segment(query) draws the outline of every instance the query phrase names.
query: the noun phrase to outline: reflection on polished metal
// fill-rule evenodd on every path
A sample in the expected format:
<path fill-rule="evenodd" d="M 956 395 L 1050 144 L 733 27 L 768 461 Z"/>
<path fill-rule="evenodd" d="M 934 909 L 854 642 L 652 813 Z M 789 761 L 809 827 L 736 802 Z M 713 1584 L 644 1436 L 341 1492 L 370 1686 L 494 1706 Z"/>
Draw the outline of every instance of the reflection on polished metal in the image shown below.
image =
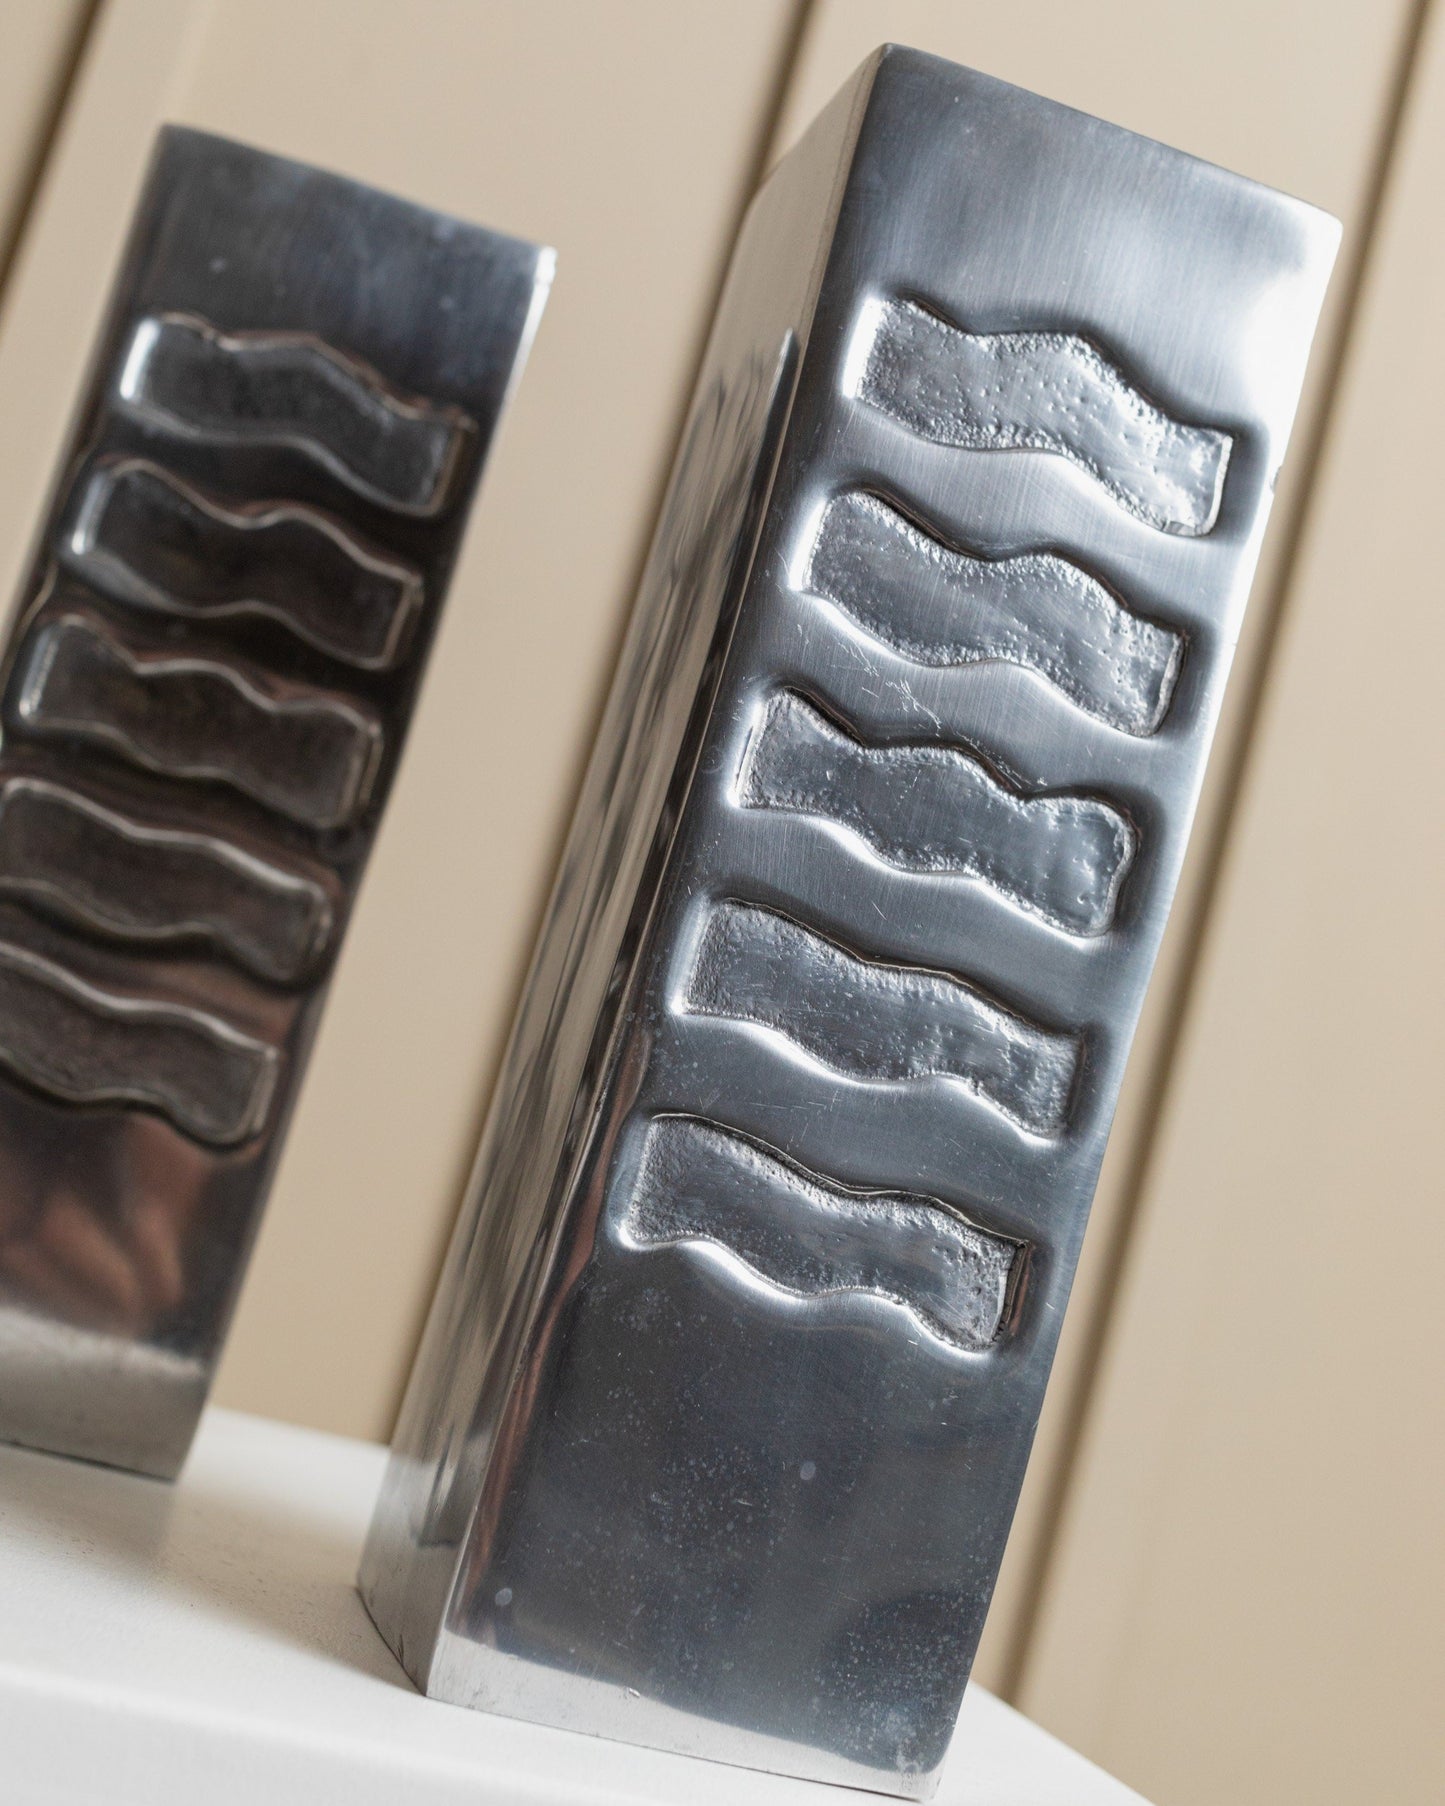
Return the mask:
<path fill-rule="evenodd" d="M 768 181 L 747 222 L 464 1212 L 409 1391 L 361 1579 L 374 1618 L 419 1684 L 450 1701 L 789 1773 L 926 1796 L 951 1734 L 1018 1490 L 1131 1036 L 1173 891 L 1197 787 L 1337 235 L 1334 223 L 1299 203 L 1016 89 L 904 50 L 875 57 Z"/>
<path fill-rule="evenodd" d="M 194 131 L 163 132 L 100 345 L 93 379 L 5 651 L 0 789 L 0 1437 L 169 1477 L 191 1439 L 276 1161 L 356 886 L 374 837 L 487 445 L 546 298 L 552 254 L 326 174 Z"/>

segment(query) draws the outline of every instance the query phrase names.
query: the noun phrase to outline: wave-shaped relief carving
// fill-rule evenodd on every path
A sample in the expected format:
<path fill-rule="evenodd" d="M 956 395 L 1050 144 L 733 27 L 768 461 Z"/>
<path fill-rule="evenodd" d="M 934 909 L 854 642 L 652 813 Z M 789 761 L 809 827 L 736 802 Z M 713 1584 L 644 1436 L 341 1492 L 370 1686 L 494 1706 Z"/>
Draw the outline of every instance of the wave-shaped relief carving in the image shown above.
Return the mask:
<path fill-rule="evenodd" d="M 319 649 L 363 669 L 381 669 L 396 663 L 423 601 L 422 575 L 408 564 L 368 547 L 318 510 L 298 504 L 266 502 L 235 510 L 203 494 L 147 460 L 128 459 L 96 467 L 89 476 L 62 552 L 67 563 L 103 592 L 164 613 L 203 620 L 258 617 L 275 621 Z"/>
<path fill-rule="evenodd" d="M 295 983 L 312 969 L 332 934 L 333 910 L 325 888 L 311 879 L 283 869 L 214 836 L 142 824 L 63 787 L 35 778 L 14 776 L 0 790 L 0 887 L 103 936 L 146 943 L 194 936 L 209 940 L 263 980 Z"/>
<path fill-rule="evenodd" d="M 952 1078 L 1025 1130 L 1045 1136 L 1059 1133 L 1065 1125 L 1081 1049 L 1077 1038 L 1044 1029 L 994 1002 L 952 975 L 869 960 L 770 909 L 729 901 L 710 908 L 682 993 L 682 1005 L 690 1013 L 754 1023 L 785 1037 L 831 1070 L 862 1080 L 899 1082 L 938 1077 Z"/>
<path fill-rule="evenodd" d="M 218 1147 L 234 1146 L 262 1129 L 281 1068 L 278 1050 L 197 1009 L 123 996 L 98 988 L 53 962 L 10 944 L 0 944 L 0 1062 L 22 1080 L 63 1102 L 86 1105 L 115 1104 L 151 1107 L 191 1138 Z"/>
<path fill-rule="evenodd" d="M 854 490 L 833 500 L 822 513 L 801 586 L 828 601 L 871 636 L 915 663 L 940 669 L 999 660 L 1038 673 L 1083 711 L 1128 735 L 1147 736 L 1157 731 L 1168 709 L 1184 649 L 1183 637 L 1126 609 L 1104 584 L 1077 565 L 1055 554 L 1031 553 L 990 561 L 948 548 L 873 494 Z"/>
<path fill-rule="evenodd" d="M 368 798 L 382 752 L 382 726 L 370 710 L 327 692 L 269 679 L 216 658 L 133 653 L 94 621 L 76 614 L 50 618 L 29 641 L 20 658 L 15 709 L 21 724 L 35 732 L 92 739 L 135 764 L 173 778 L 222 782 L 281 813 L 317 829 L 337 828 L 354 818 Z"/>
<path fill-rule="evenodd" d="M 930 442 L 970 450 L 1034 450 L 1059 455 L 1095 478 L 1124 510 L 1161 531 L 1194 538 L 1208 533 L 1216 523 L 1233 440 L 1227 432 L 1180 422 L 1151 402 L 1082 336 L 1056 332 L 971 333 L 912 302 L 893 300 L 867 304 L 849 358 L 849 391 Z"/>
<path fill-rule="evenodd" d="M 927 1336 L 960 1351 L 984 1352 L 997 1340 L 1008 1313 L 1023 1245 L 980 1229 L 937 1199 L 909 1193 L 853 1189 L 811 1173 L 776 1151 L 697 1117 L 659 1116 L 649 1126 L 636 1182 L 621 1217 L 622 1234 L 633 1246 L 651 1247 L 703 1242 L 715 1245 L 768 1285 L 799 1299 L 820 1300 L 860 1293 L 904 1310 Z"/>
<path fill-rule="evenodd" d="M 140 320 L 126 351 L 117 388 L 118 401 L 132 413 L 171 432 L 223 443 L 285 444 L 313 458 L 347 485 L 375 502 L 410 513 L 433 514 L 446 503 L 475 426 L 462 411 L 402 393 L 366 364 L 307 333 L 253 331 L 223 332 L 196 316 L 168 312 Z"/>
<path fill-rule="evenodd" d="M 1096 935 L 1108 928 L 1137 840 L 1125 816 L 1101 800 L 1065 794 L 1023 795 L 1001 784 L 980 762 L 951 745 L 865 745 L 793 690 L 772 693 L 746 747 L 738 784 L 738 799 L 745 807 L 788 811 L 816 817 L 844 828 L 895 869 L 922 874 L 953 874 L 981 881 L 1018 907 L 1073 935 Z"/>

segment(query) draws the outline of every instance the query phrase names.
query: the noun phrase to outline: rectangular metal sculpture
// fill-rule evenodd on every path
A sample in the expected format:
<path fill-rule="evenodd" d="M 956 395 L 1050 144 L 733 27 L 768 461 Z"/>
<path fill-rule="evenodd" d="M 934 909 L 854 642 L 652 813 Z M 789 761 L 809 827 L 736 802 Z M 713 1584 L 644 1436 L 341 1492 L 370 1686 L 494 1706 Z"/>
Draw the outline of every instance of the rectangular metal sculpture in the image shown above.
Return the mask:
<path fill-rule="evenodd" d="M 892 48 L 872 59 L 761 191 L 735 257 L 641 596 L 401 1424 L 361 1577 L 370 1612 L 421 1687 L 449 1701 L 792 1774 L 926 1796 L 949 1742 L 1013 1511 L 1135 1021 L 1162 930 L 1338 230 L 1315 210 L 1118 129 L 935 59 Z"/>
<path fill-rule="evenodd" d="M 480 469 L 551 280 L 551 254 L 328 174 L 190 130 L 162 133 L 59 483 L 5 648 L 0 765 L 0 1437 L 161 1475 L 174 1474 L 189 1444 L 276 1161 L 354 892 L 379 821 Z"/>

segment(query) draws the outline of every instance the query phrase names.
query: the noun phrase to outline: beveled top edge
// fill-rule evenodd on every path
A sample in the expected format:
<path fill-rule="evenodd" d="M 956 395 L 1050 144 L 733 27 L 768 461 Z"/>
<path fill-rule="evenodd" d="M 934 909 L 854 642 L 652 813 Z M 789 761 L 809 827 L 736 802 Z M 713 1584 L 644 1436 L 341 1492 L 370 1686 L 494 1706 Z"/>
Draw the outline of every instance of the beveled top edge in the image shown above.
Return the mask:
<path fill-rule="evenodd" d="M 153 165 L 158 170 L 171 155 L 243 155 L 260 163 L 270 164 L 277 173 L 292 171 L 311 179 L 319 179 L 364 196 L 380 197 L 399 209 L 405 209 L 418 216 L 445 222 L 458 230 L 492 242 L 497 248 L 515 251 L 518 268 L 531 267 L 540 282 L 551 283 L 558 255 L 555 248 L 448 212 L 376 184 L 300 158 L 296 158 L 223 134 L 167 120 L 157 128 Z"/>
<path fill-rule="evenodd" d="M 1298 216 L 1300 225 L 1318 240 L 1319 253 L 1333 257 L 1344 229 L 1339 219 L 1325 209 L 1268 184 L 1160 140 L 1056 99 L 936 54 L 893 42 L 884 42 L 865 59 L 850 81 L 874 64 L 874 85 L 910 70 L 933 75 L 936 80 L 953 82 L 961 92 L 978 87 L 1010 93 L 1032 106 L 1085 122 L 1089 128 L 1148 146 L 1183 165 L 1192 165 L 1251 191 L 1260 199 Z"/>

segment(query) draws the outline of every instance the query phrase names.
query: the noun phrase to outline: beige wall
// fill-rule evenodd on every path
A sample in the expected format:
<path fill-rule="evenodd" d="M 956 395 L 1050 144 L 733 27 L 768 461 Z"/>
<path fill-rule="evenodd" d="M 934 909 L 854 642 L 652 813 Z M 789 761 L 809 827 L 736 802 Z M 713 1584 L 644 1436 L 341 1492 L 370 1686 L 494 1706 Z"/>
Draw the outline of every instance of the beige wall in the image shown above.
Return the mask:
<path fill-rule="evenodd" d="M 1426 1704 L 1445 1684 L 1445 1654 L 1425 1646 L 1432 1471 L 1420 1455 L 1432 1351 L 1409 1342 L 1428 1320 L 1427 1276 L 1445 1251 L 1425 1200 L 1443 1195 L 1426 1088 L 1440 1077 L 1439 872 L 1421 848 L 1445 778 L 1426 684 L 1441 665 L 1428 522 L 1438 249 L 1445 101 L 1440 49 L 1412 59 L 1417 0 L 864 0 L 104 0 L 0 0 L 0 259 L 60 97 L 65 103 L 0 301 L 0 586 L 18 582 L 155 124 L 168 117 L 230 133 L 560 247 L 555 297 L 484 487 L 402 773 L 364 890 L 219 1380 L 222 1401 L 357 1434 L 385 1434 L 447 1230 L 736 217 L 755 176 L 877 42 L 890 37 L 969 62 L 1299 193 L 1342 216 L 1347 237 L 1174 925 L 1136 1050 L 1049 1406 L 978 1672 L 1166 1806 L 1209 1800 L 1426 1801 L 1445 1791 Z M 1396 133 L 1401 72 L 1418 77 L 1403 138 Z M 85 27 L 86 59 L 62 97 L 73 32 Z M 1384 168 L 1393 169 L 1381 232 L 1371 239 Z M 1346 610 L 1364 604 L 1381 620 L 1363 636 Z"/>

